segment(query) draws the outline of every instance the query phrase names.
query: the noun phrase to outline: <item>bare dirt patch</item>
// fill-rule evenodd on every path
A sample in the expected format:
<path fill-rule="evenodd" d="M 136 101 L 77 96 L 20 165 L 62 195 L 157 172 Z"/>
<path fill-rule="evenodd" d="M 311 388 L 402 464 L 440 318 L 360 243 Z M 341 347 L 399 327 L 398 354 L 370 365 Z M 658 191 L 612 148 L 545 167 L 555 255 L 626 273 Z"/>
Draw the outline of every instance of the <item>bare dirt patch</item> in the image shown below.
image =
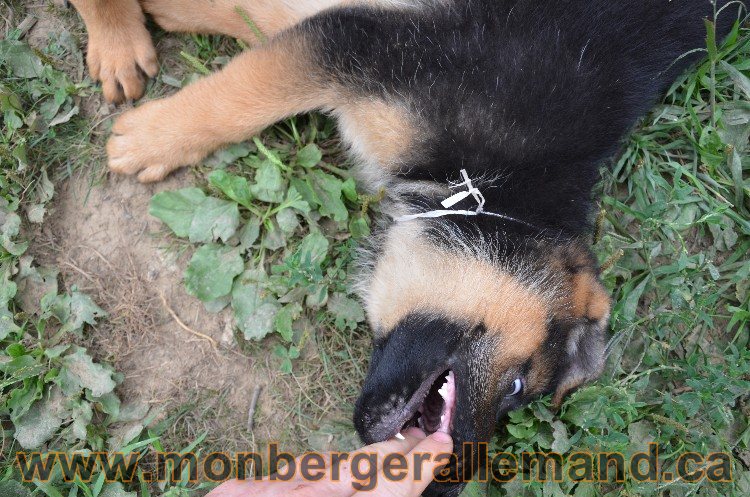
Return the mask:
<path fill-rule="evenodd" d="M 190 174 L 181 174 L 156 186 L 144 186 L 128 178 L 111 178 L 102 185 L 90 187 L 90 174 L 81 172 L 59 186 L 46 231 L 51 243 L 46 244 L 67 285 L 76 285 L 91 295 L 109 314 L 107 322 L 93 330 L 88 339 L 90 348 L 126 376 L 119 390 L 122 397 L 162 408 L 167 415 L 182 406 L 196 407 L 204 414 L 183 427 L 196 434 L 208 429 L 211 439 L 245 447 L 253 444 L 254 438 L 265 440 L 279 439 L 282 428 L 272 421 L 284 407 L 269 402 L 275 395 L 266 395 L 259 404 L 253 434 L 246 430 L 250 401 L 254 386 L 261 385 L 273 390 L 276 372 L 269 369 L 265 359 L 246 356 L 239 349 L 234 339 L 231 318 L 226 311 L 215 314 L 208 313 L 200 302 L 185 293 L 182 281 L 185 259 L 180 247 L 170 246 L 168 240 L 160 234 L 161 223 L 148 216 L 148 203 L 152 195 L 161 190 L 179 188 L 191 182 Z M 214 347 L 209 341 L 186 331 L 173 317 L 162 300 L 162 296 L 171 310 L 188 327 L 212 338 L 219 347 Z"/>

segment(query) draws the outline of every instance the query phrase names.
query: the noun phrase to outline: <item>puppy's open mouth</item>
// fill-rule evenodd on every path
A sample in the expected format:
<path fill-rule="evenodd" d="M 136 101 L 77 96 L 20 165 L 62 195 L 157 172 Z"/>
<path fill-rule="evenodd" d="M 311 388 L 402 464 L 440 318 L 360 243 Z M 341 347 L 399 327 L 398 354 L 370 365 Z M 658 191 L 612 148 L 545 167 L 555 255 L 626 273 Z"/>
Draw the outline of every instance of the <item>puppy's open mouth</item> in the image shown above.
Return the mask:
<path fill-rule="evenodd" d="M 433 374 L 424 381 L 414 394 L 401 413 L 400 419 L 404 420 L 397 431 L 416 426 L 429 434 L 439 431 L 451 434 L 456 404 L 456 392 L 455 377 L 452 369 L 437 374 Z"/>

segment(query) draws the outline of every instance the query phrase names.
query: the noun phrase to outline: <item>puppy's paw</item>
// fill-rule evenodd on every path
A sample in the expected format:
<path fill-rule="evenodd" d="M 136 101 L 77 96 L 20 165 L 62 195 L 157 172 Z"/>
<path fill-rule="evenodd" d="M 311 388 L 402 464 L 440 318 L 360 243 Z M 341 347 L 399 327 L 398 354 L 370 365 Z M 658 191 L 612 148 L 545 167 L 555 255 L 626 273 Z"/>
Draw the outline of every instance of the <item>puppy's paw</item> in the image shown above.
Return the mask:
<path fill-rule="evenodd" d="M 200 140 L 200 134 L 191 129 L 190 117 L 176 108 L 172 99 L 168 98 L 149 102 L 123 114 L 116 120 L 112 128 L 112 135 L 107 144 L 108 164 L 112 171 L 121 174 L 138 174 L 138 180 L 145 183 L 163 180 L 171 171 L 187 165 L 197 163 L 211 151 Z"/>
<path fill-rule="evenodd" d="M 101 82 L 104 96 L 108 102 L 116 103 L 140 98 L 144 92 L 147 77 L 155 77 L 159 69 L 156 53 L 149 34 L 142 22 L 137 18 L 127 18 L 108 23 L 102 24 L 89 31 L 87 62 L 92 78 Z"/>

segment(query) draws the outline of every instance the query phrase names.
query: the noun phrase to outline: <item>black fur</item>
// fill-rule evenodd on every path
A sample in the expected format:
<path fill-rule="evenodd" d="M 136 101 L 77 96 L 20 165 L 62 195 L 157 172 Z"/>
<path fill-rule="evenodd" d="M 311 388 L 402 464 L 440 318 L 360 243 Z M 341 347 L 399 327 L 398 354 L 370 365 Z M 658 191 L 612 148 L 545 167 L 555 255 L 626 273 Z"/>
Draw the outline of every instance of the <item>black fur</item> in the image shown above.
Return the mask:
<path fill-rule="evenodd" d="M 313 32 L 320 66 L 353 91 L 404 102 L 419 116 L 426 137 L 415 160 L 402 169 L 403 179 L 427 179 L 442 183 L 458 179 L 458 169 L 466 168 L 470 177 L 498 178 L 485 184 L 486 210 L 507 214 L 547 228 L 557 228 L 575 236 L 586 230 L 591 209 L 591 190 L 598 178 L 598 167 L 617 150 L 620 139 L 655 102 L 680 72 L 703 55 L 696 53 L 679 58 L 693 49 L 705 47 L 705 18 L 714 18 L 714 6 L 707 0 L 460 0 L 411 11 L 356 7 L 337 9 L 309 20 L 305 28 Z M 737 8 L 728 8 L 719 17 L 717 33 L 724 35 L 737 18 Z"/>
<path fill-rule="evenodd" d="M 469 244 L 498 239 L 496 258 L 531 256 L 537 240 L 576 240 L 589 234 L 593 190 L 601 166 L 617 152 L 621 140 L 685 68 L 703 56 L 689 51 L 705 47 L 706 28 L 703 21 L 728 2 L 719 0 L 716 6 L 706 0 L 437 0 L 416 2 L 420 7 L 399 10 L 361 6 L 333 9 L 300 24 L 311 45 L 315 63 L 329 81 L 358 96 L 377 97 L 406 106 L 420 123 L 419 138 L 393 181 L 431 180 L 442 185 L 457 180 L 460 168 L 478 181 L 486 199 L 485 210 L 519 218 L 529 225 L 487 216 L 442 218 L 427 222 L 437 228 L 450 222 L 453 232 L 435 228 L 430 234 L 443 245 L 457 230 Z M 457 415 L 476 419 L 457 422 L 453 437 L 458 442 L 488 440 L 496 414 L 472 403 L 497 379 L 489 378 L 475 353 L 460 354 L 471 331 L 459 323 L 412 316 L 400 324 L 388 337 L 376 343 L 371 368 L 355 413 L 355 424 L 366 442 L 376 441 L 370 411 L 387 405 L 395 388 L 413 391 L 436 365 L 454 361 L 461 409 Z M 553 320 L 543 349 L 555 371 L 549 387 L 553 388 L 572 361 L 564 347 L 573 324 Z M 438 200 L 428 195 L 414 194 L 399 199 L 418 211 L 439 208 Z M 717 22 L 717 35 L 722 38 L 737 19 L 739 6 L 725 9 Z M 428 495 L 457 495 L 463 485 L 429 486 Z M 508 402 L 495 393 L 494 406 L 500 414 L 518 405 L 519 398 Z M 581 362 L 601 360 L 578 350 Z M 602 329 L 591 340 L 603 341 Z M 475 207 L 469 198 L 465 208 Z"/>

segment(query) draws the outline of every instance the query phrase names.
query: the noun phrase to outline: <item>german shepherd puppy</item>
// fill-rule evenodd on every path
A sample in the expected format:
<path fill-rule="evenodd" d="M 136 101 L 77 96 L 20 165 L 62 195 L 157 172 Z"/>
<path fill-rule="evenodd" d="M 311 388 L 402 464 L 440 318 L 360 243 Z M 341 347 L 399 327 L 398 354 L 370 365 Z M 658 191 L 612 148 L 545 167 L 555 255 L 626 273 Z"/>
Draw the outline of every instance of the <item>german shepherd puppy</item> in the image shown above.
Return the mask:
<path fill-rule="evenodd" d="M 228 34 L 255 45 L 219 71 L 164 99 L 148 102 L 118 117 L 107 146 L 111 170 L 156 182 L 177 168 L 197 162 L 222 145 L 247 139 L 275 122 L 298 113 L 321 110 L 336 117 L 342 137 L 358 160 L 363 186 L 386 191 L 385 218 L 366 251 L 360 290 L 375 337 L 371 364 L 354 415 L 354 424 L 365 443 L 382 441 L 413 425 L 451 433 L 458 457 L 450 470 L 461 475 L 463 443 L 488 441 L 500 416 L 546 393 L 557 403 L 571 390 L 597 377 L 603 369 L 610 302 L 590 247 L 592 192 L 601 165 L 617 151 L 621 139 L 684 69 L 698 58 L 706 36 L 704 19 L 717 19 L 717 34 L 724 36 L 738 16 L 738 2 L 691 0 L 142 0 L 74 0 L 90 30 L 89 63 L 92 74 L 102 80 L 106 97 L 114 101 L 141 95 L 144 74 L 153 75 L 157 69 L 141 8 L 167 30 Z M 431 484 L 429 495 L 458 495 L 463 483 Z M 269 39 L 262 44 L 237 12 L 238 5 Z"/>

